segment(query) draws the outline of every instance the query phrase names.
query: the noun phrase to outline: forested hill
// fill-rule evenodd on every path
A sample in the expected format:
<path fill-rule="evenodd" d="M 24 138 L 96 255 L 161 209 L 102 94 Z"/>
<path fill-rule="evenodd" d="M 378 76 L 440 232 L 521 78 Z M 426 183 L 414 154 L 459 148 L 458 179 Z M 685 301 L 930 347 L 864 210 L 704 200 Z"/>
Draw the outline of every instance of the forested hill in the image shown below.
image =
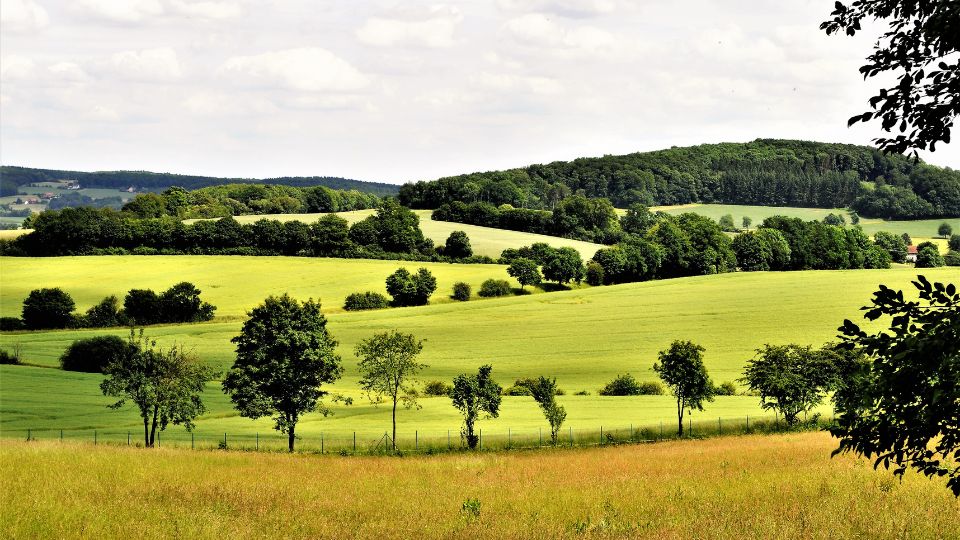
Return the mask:
<path fill-rule="evenodd" d="M 414 208 L 435 208 L 450 201 L 479 202 L 537 209 L 550 209 L 567 196 L 578 193 L 591 197 L 606 197 L 618 208 L 640 203 L 650 206 L 701 202 L 808 207 L 853 207 L 864 215 L 895 218 L 948 217 L 960 216 L 960 172 L 919 163 L 899 155 L 886 155 L 873 147 L 790 140 L 759 139 L 748 143 L 722 143 L 597 158 L 585 158 L 509 170 L 467 174 L 404 185 L 400 190 L 400 202 Z"/>
<path fill-rule="evenodd" d="M 36 182 L 57 181 L 77 181 L 85 188 L 125 189 L 131 186 L 148 191 L 161 191 L 174 185 L 190 190 L 212 186 L 243 183 L 250 183 L 304 187 L 324 186 L 332 189 L 343 190 L 355 190 L 380 196 L 392 196 L 398 193 L 399 186 L 385 183 L 371 182 L 334 177 L 283 177 L 264 179 L 223 178 L 140 171 L 116 171 L 86 172 L 40 169 L 12 166 L 2 166 L 0 170 L 0 175 L 5 191 L 14 184 L 25 185 Z"/>

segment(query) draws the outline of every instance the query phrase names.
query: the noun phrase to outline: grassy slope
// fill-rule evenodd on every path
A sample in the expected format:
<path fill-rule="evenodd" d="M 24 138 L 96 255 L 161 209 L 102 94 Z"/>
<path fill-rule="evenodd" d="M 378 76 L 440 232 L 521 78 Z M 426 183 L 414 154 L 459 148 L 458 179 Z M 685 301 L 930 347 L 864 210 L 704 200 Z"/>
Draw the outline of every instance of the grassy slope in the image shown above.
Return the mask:
<path fill-rule="evenodd" d="M 735 380 L 755 348 L 765 343 L 822 343 L 833 338 L 842 318 L 855 318 L 878 284 L 907 288 L 915 270 L 905 268 L 882 271 L 746 273 L 641 283 L 508 298 L 359 313 L 330 313 L 330 329 L 340 342 L 347 374 L 335 389 L 358 400 L 351 408 L 337 404 L 332 418 L 311 415 L 303 433 L 382 429 L 388 420 L 387 410 L 368 406 L 356 389 L 357 374 L 352 345 L 374 332 L 397 328 L 426 339 L 423 361 L 430 365 L 422 379 L 448 379 L 488 361 L 494 365 L 498 379 L 505 384 L 520 376 L 553 375 L 569 393 L 583 389 L 593 392 L 617 374 L 630 371 L 642 379 L 655 379 L 650 368 L 658 352 L 674 339 L 693 339 L 707 347 L 706 362 L 716 381 Z M 4 258 L 4 310 L 17 297 L 5 291 L 11 281 L 26 289 L 48 283 L 52 273 L 71 278 L 60 283 L 72 292 L 81 291 L 90 301 L 132 286 L 167 286 L 175 277 L 194 280 L 228 320 L 194 325 L 153 327 L 148 332 L 163 343 L 179 342 L 196 351 L 203 359 L 224 370 L 234 359 L 230 339 L 239 331 L 241 314 L 270 293 L 289 288 L 294 295 L 331 298 L 346 276 L 363 276 L 362 267 L 378 261 L 343 261 L 283 258 L 180 257 L 102 258 L 31 259 L 16 279 L 8 280 Z M 69 374 L 43 368 L 0 367 L 3 390 L 0 402 L 0 427 L 5 429 L 137 426 L 134 413 L 105 410 L 108 400 L 98 396 L 98 376 Z M 674 405 L 668 397 L 618 398 L 567 395 L 563 399 L 574 427 L 595 429 L 601 425 L 670 421 Z M 0 347 L 20 343 L 28 362 L 55 367 L 59 354 L 72 340 L 105 332 L 94 330 L 0 334 Z M 270 421 L 238 419 L 214 384 L 208 394 L 211 412 L 200 424 L 205 433 L 270 431 Z M 444 398 L 429 398 L 421 411 L 399 413 L 405 435 L 416 429 L 442 433 L 460 424 L 456 413 Z M 536 429 L 543 419 L 529 398 L 510 398 L 505 402 L 502 418 L 484 423 L 490 429 Z M 702 417 L 755 415 L 760 412 L 754 397 L 719 398 Z M 452 281 L 459 270 L 503 272 L 500 267 L 438 265 L 452 272 L 442 279 Z M 932 279 L 956 279 L 957 270 L 945 268 L 925 272 Z M 43 390 L 57 387 L 60 401 L 51 406 Z M 336 275 L 342 281 L 310 281 L 311 276 Z M 114 276 L 137 276 L 128 283 L 116 283 Z M 258 287 L 248 287 L 251 276 L 256 276 Z M 221 287 L 211 288 L 211 275 Z M 105 331 L 122 335 L 123 329 Z"/>
<path fill-rule="evenodd" d="M 939 481 L 908 474 L 902 483 L 852 456 L 828 457 L 836 443 L 822 432 L 772 436 L 754 436 L 593 449 L 397 458 L 365 458 L 159 449 L 154 451 L 72 444 L 6 442 L 0 449 L 0 469 L 6 489 L 0 490 L 0 533 L 5 537 L 177 537 L 200 538 L 249 537 L 492 538 L 622 537 L 689 538 L 957 538 L 960 527 L 960 504 Z M 471 517 L 460 510 L 467 498 L 480 501 L 479 516 Z"/>
<path fill-rule="evenodd" d="M 673 214 L 678 214 L 686 212 L 694 212 L 718 220 L 722 215 L 731 214 L 739 227 L 743 216 L 752 217 L 754 227 L 760 224 L 765 218 L 775 215 L 784 215 L 809 220 L 821 220 L 830 213 L 836 213 L 848 218 L 847 209 L 827 209 L 759 206 L 708 204 L 690 204 L 686 205 L 653 207 L 653 212 L 658 210 Z M 924 240 L 936 236 L 939 225 L 944 222 L 951 223 L 955 233 L 960 230 L 960 219 L 936 219 L 901 221 L 886 221 L 879 219 L 861 218 L 860 224 L 866 233 L 871 235 L 881 230 L 897 234 L 908 233 L 915 239 Z"/>

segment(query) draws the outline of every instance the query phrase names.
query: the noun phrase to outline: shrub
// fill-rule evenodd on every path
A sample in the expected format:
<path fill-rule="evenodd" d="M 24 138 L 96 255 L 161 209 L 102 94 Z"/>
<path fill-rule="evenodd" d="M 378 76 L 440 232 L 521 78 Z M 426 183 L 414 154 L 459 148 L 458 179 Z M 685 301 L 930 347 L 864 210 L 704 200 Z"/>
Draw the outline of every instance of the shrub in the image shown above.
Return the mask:
<path fill-rule="evenodd" d="M 623 375 L 619 375 L 614 379 L 598 391 L 598 394 L 602 396 L 617 396 L 640 395 L 640 388 L 639 383 L 630 373 Z"/>
<path fill-rule="evenodd" d="M 602 266 L 598 263 L 592 260 L 587 263 L 585 273 L 585 281 L 592 286 L 598 286 L 603 284 L 604 280 L 604 271 Z"/>
<path fill-rule="evenodd" d="M 512 294 L 512 290 L 508 281 L 505 280 L 489 279 L 482 283 L 478 294 L 482 297 L 494 297 L 507 296 Z"/>
<path fill-rule="evenodd" d="M 21 319 L 16 317 L 0 317 L 0 331 L 6 331 L 21 330 L 25 329 L 25 325 Z"/>
<path fill-rule="evenodd" d="M 443 255 L 455 259 L 462 259 L 472 256 L 473 252 L 470 241 L 466 233 L 462 231 L 452 231 L 446 240 L 445 246 L 442 251 Z"/>
<path fill-rule="evenodd" d="M 124 311 L 129 318 L 138 325 L 146 325 L 153 324 L 160 321 L 161 313 L 161 304 L 159 296 L 153 291 L 149 289 L 131 289 L 124 298 Z"/>
<path fill-rule="evenodd" d="M 363 310 L 380 309 L 389 307 L 389 301 L 386 296 L 376 292 L 369 292 L 353 293 L 346 297 L 343 308 L 348 311 L 356 311 Z"/>
<path fill-rule="evenodd" d="M 919 244 L 915 268 L 927 268 L 940 267 L 945 265 L 945 262 L 938 249 L 935 245 L 929 242 Z"/>
<path fill-rule="evenodd" d="M 121 359 L 131 352 L 133 345 L 118 336 L 108 335 L 74 341 L 64 352 L 59 359 L 62 369 L 69 371 L 74 371 L 94 373 L 102 373 L 104 369 L 109 363 Z"/>
<path fill-rule="evenodd" d="M 729 381 L 725 381 L 715 388 L 714 394 L 720 396 L 733 396 L 737 395 L 737 387 L 734 382 Z"/>
<path fill-rule="evenodd" d="M 535 380 L 528 378 L 523 379 L 517 379 L 512 387 L 502 389 L 502 395 L 511 396 L 532 396 L 531 385 L 535 384 Z"/>
<path fill-rule="evenodd" d="M 201 292 L 196 286 L 188 282 L 181 282 L 170 287 L 159 296 L 161 315 L 158 322 L 172 322 L 177 323 L 207 321 L 212 319 L 215 307 L 208 303 L 201 301 L 199 296 Z"/>
<path fill-rule="evenodd" d="M 21 363 L 20 359 L 19 354 L 16 350 L 14 352 L 10 352 L 4 349 L 0 349 L 0 364 L 13 365 L 17 365 Z"/>
<path fill-rule="evenodd" d="M 101 302 L 88 309 L 84 318 L 84 326 L 91 327 L 103 327 L 120 326 L 122 317 L 120 309 L 119 301 L 116 296 L 109 296 L 104 298 Z"/>
<path fill-rule="evenodd" d="M 943 257 L 945 265 L 948 266 L 954 266 L 952 267 L 960 266 L 960 250 L 953 250 Z"/>
<path fill-rule="evenodd" d="M 25 326 L 30 329 L 65 328 L 69 327 L 73 320 L 72 313 L 75 306 L 74 302 L 70 295 L 59 288 L 43 288 L 31 291 L 23 303 L 22 320 Z"/>
<path fill-rule="evenodd" d="M 453 389 L 453 385 L 442 381 L 434 380 L 425 384 L 424 389 L 424 394 L 431 396 L 450 396 Z"/>
<path fill-rule="evenodd" d="M 666 395 L 666 390 L 664 386 L 661 382 L 657 381 L 648 381 L 639 383 L 639 395 Z"/>
<path fill-rule="evenodd" d="M 586 390 L 582 390 L 575 392 L 574 395 L 581 396 L 585 396 L 590 395 L 590 392 Z"/>
<path fill-rule="evenodd" d="M 412 274 L 404 268 L 399 268 L 385 280 L 387 291 L 393 298 L 393 305 L 398 306 L 410 306 L 427 305 L 430 296 L 437 288 L 436 278 L 425 268 L 419 268 L 416 274 Z"/>
<path fill-rule="evenodd" d="M 470 285 L 464 282 L 456 282 L 453 287 L 453 299 L 460 301 L 469 301 L 472 291 Z"/>
<path fill-rule="evenodd" d="M 952 234 L 948 242 L 948 249 L 951 251 L 960 251 L 960 234 Z"/>

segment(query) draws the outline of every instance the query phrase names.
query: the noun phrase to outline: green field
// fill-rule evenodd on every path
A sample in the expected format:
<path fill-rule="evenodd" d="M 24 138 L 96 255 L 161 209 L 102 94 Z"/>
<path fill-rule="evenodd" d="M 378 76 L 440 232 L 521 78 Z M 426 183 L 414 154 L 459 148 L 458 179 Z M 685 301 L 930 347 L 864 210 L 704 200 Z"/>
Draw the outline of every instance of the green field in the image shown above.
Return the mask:
<path fill-rule="evenodd" d="M 489 256 L 495 258 L 499 257 L 503 250 L 509 248 L 517 248 L 539 242 L 543 242 L 555 247 L 572 247 L 578 251 L 585 260 L 590 259 L 603 245 L 571 239 L 457 223 L 431 220 L 431 210 L 414 210 L 420 219 L 420 226 L 425 236 L 437 244 L 443 244 L 452 231 L 459 230 L 466 232 L 470 239 L 475 254 Z M 311 214 L 238 215 L 235 219 L 241 223 L 252 223 L 260 219 L 273 219 L 285 222 L 294 220 L 312 223 L 327 214 L 319 213 Z M 351 224 L 373 214 L 375 210 L 359 210 L 337 213 Z M 186 220 L 190 222 L 197 220 Z"/>
<path fill-rule="evenodd" d="M 713 204 L 688 204 L 686 205 L 652 207 L 651 211 L 662 211 L 675 215 L 687 212 L 692 212 L 717 220 L 724 215 L 729 214 L 733 216 L 735 225 L 739 227 L 743 216 L 752 217 L 754 228 L 766 218 L 777 215 L 800 218 L 806 220 L 821 220 L 831 213 L 843 215 L 849 222 L 848 209 L 829 209 Z M 889 221 L 861 217 L 860 224 L 868 235 L 872 235 L 878 231 L 885 231 L 897 234 L 907 233 L 915 239 L 925 240 L 936 236 L 939 225 L 946 222 L 951 224 L 955 233 L 960 232 L 960 218 L 899 221 Z"/>
<path fill-rule="evenodd" d="M 848 455 L 829 457 L 837 442 L 822 432 L 785 435 L 728 437 L 707 440 L 585 449 L 394 457 L 353 457 L 159 449 L 143 450 L 86 444 L 5 441 L 0 448 L 0 535 L 7 538 L 141 537 L 152 538 L 565 538 L 938 538 L 960 538 L 960 502 L 947 491 L 942 480 L 929 480 L 909 471 L 901 483 L 886 470 L 875 471 L 868 462 Z M 468 498 L 477 512 L 461 511 Z"/>
<path fill-rule="evenodd" d="M 147 333 L 165 343 L 180 342 L 219 369 L 226 369 L 234 359 L 230 338 L 237 335 L 244 312 L 272 293 L 287 291 L 299 298 L 321 297 L 326 303 L 332 334 L 340 341 L 346 374 L 333 390 L 355 398 L 354 406 L 333 405 L 334 417 L 308 416 L 300 433 L 314 438 L 319 432 L 346 434 L 356 429 L 369 438 L 388 424 L 387 410 L 370 407 L 356 389 L 358 378 L 352 345 L 375 332 L 396 328 L 426 340 L 422 361 L 430 365 L 422 380 L 447 380 L 489 361 L 502 384 L 523 376 L 550 375 L 569 393 L 560 400 L 569 410 L 568 424 L 578 429 L 671 422 L 674 404 L 668 397 L 608 398 L 596 396 L 597 389 L 619 373 L 630 372 L 647 381 L 655 378 L 651 368 L 657 353 L 675 339 L 692 339 L 706 346 L 706 363 L 716 382 L 735 380 L 754 349 L 766 343 L 820 344 L 833 338 L 843 318 L 860 318 L 859 310 L 880 283 L 905 288 L 916 274 L 912 268 L 881 270 L 726 274 L 458 303 L 441 298 L 429 306 L 358 313 L 341 312 L 335 299 L 353 290 L 382 289 L 382 278 L 399 264 L 394 261 L 379 261 L 261 257 L 169 257 L 4 258 L 0 298 L 4 315 L 15 315 L 26 291 L 36 287 L 58 285 L 73 293 L 82 309 L 108 294 L 123 294 L 130 286 L 163 288 L 180 279 L 192 281 L 204 291 L 203 297 L 219 307 L 218 318 L 209 323 L 151 327 Z M 59 355 L 72 340 L 102 333 L 125 334 L 123 329 L 7 333 L 0 335 L 0 347 L 9 348 L 19 342 L 28 363 L 48 367 L 0 366 L 0 430 L 22 434 L 25 429 L 136 429 L 138 420 L 132 411 L 109 411 L 98 389 L 99 376 L 67 373 L 54 369 Z M 211 412 L 199 421 L 199 431 L 208 436 L 225 431 L 250 435 L 271 432 L 270 420 L 251 421 L 237 416 L 214 383 L 207 394 Z M 421 411 L 401 411 L 401 435 L 408 438 L 416 429 L 426 436 L 438 437 L 460 425 L 458 416 L 445 398 L 427 398 Z M 485 429 L 505 435 L 508 428 L 532 433 L 543 421 L 530 398 L 506 398 L 501 419 L 484 422 Z M 442 292 L 457 278 L 476 285 L 488 275 L 504 276 L 503 267 L 492 265 L 435 265 L 429 265 L 440 278 Z M 734 418 L 760 414 L 755 397 L 721 397 L 696 419 Z M 952 267 L 924 271 L 931 280 L 958 280 L 960 273 Z M 592 392 L 590 396 L 568 395 L 580 389 Z"/>

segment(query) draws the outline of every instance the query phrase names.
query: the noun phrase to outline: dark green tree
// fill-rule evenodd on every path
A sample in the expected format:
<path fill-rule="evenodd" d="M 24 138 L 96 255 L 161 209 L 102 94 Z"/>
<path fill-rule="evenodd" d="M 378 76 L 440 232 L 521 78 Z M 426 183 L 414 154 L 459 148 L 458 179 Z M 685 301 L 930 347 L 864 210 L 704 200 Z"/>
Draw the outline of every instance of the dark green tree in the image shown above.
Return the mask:
<path fill-rule="evenodd" d="M 59 361 L 62 369 L 68 371 L 95 373 L 102 373 L 110 363 L 122 360 L 128 355 L 140 352 L 129 341 L 114 335 L 105 335 L 77 340 L 70 344 L 60 357 Z"/>
<path fill-rule="evenodd" d="M 374 405 L 381 403 L 386 396 L 392 402 L 392 448 L 396 451 L 396 415 L 398 403 L 402 403 L 406 409 L 417 407 L 416 375 L 428 366 L 416 361 L 424 345 L 412 335 L 393 331 L 377 334 L 357 344 L 355 354 L 360 360 L 358 367 L 361 378 L 358 384 Z"/>
<path fill-rule="evenodd" d="M 572 281 L 580 282 L 583 278 L 584 274 L 584 265 L 579 252 L 573 248 L 569 247 L 564 247 L 553 251 L 548 257 L 542 268 L 543 278 L 552 281 L 559 283 L 568 283 Z"/>
<path fill-rule="evenodd" d="M 320 304 L 310 299 L 303 304 L 285 294 L 279 297 L 270 296 L 263 303 L 252 310 L 239 335 L 230 340 L 237 345 L 237 358 L 223 382 L 223 389 L 243 417 L 254 418 L 272 416 L 276 429 L 288 435 L 288 450 L 294 451 L 296 426 L 303 415 L 319 409 L 324 414 L 329 413 L 320 400 L 327 394 L 320 386 L 335 382 L 342 374 L 340 358 L 335 351 L 337 344 L 326 329 L 327 321 L 320 309 Z"/>
<path fill-rule="evenodd" d="M 124 298 L 124 312 L 136 325 L 150 325 L 161 321 L 162 309 L 159 296 L 152 290 L 148 289 L 131 289 Z"/>
<path fill-rule="evenodd" d="M 946 222 L 942 222 L 938 227 L 938 235 L 944 238 L 949 238 L 952 233 L 953 233 L 953 229 L 951 225 Z"/>
<path fill-rule="evenodd" d="M 921 274 L 913 284 L 919 292 L 919 301 L 907 299 L 904 293 L 881 285 L 863 315 L 870 323 L 889 316 L 889 330 L 869 332 L 847 319 L 840 328 L 843 346 L 867 357 L 869 361 L 847 375 L 834 398 L 838 415 L 831 433 L 841 441 L 835 454 L 849 451 L 874 459 L 874 466 L 895 467 L 894 473 L 902 476 L 909 467 L 929 476 L 947 476 L 947 486 L 960 497 L 960 427 L 956 421 L 960 414 L 960 298 L 955 284 L 931 283 Z"/>
<path fill-rule="evenodd" d="M 489 418 L 495 418 L 499 416 L 502 387 L 491 378 L 492 366 L 485 365 L 480 367 L 476 375 L 461 374 L 454 378 L 451 396 L 453 406 L 460 411 L 464 419 L 464 425 L 462 431 L 462 437 L 470 449 L 475 449 L 479 441 L 479 437 L 475 434 L 475 424 L 482 414 Z"/>
<path fill-rule="evenodd" d="M 654 364 L 653 369 L 670 389 L 677 402 L 678 426 L 678 436 L 683 436 L 683 421 L 685 409 L 694 410 L 703 410 L 703 403 L 714 399 L 714 385 L 708 374 L 703 361 L 704 348 L 692 342 L 679 340 L 673 342 L 669 348 L 659 353 L 659 362 Z"/>
<path fill-rule="evenodd" d="M 336 256 L 345 254 L 352 244 L 349 237 L 350 229 L 346 220 L 334 214 L 329 214 L 319 219 L 311 225 L 311 243 L 314 255 L 319 256 Z"/>
<path fill-rule="evenodd" d="M 736 232 L 736 227 L 733 218 L 732 214 L 726 214 L 721 216 L 718 222 L 721 229 L 726 232 Z"/>
<path fill-rule="evenodd" d="M 915 266 L 917 268 L 928 268 L 941 267 L 945 265 L 945 262 L 936 245 L 928 242 L 924 242 L 918 246 L 917 256 Z"/>
<path fill-rule="evenodd" d="M 769 245 L 762 237 L 751 231 L 740 233 L 732 242 L 732 246 L 737 259 L 737 263 L 741 270 L 746 271 L 765 271 L 770 270 L 773 255 Z"/>
<path fill-rule="evenodd" d="M 426 305 L 437 286 L 436 278 L 425 268 L 419 268 L 416 274 L 412 274 L 404 268 L 399 268 L 386 279 L 386 290 L 393 298 L 393 304 L 397 307 Z"/>
<path fill-rule="evenodd" d="M 637 203 L 630 206 L 624 216 L 620 219 L 621 227 L 624 231 L 632 234 L 641 236 L 645 234 L 650 227 L 656 222 L 655 216 L 650 211 L 648 207 L 642 204 Z"/>
<path fill-rule="evenodd" d="M 170 287 L 159 296 L 160 315 L 159 322 L 172 322 L 176 323 L 206 321 L 212 319 L 216 308 L 210 304 L 202 301 L 199 296 L 201 292 L 196 286 L 188 282 L 181 282 Z"/>
<path fill-rule="evenodd" d="M 112 295 L 105 298 L 99 303 L 89 308 L 83 318 L 85 326 L 101 328 L 121 325 L 121 321 L 126 317 L 120 312 L 120 304 L 117 297 Z"/>
<path fill-rule="evenodd" d="M 827 391 L 831 389 L 836 378 L 835 366 L 832 361 L 832 356 L 807 346 L 793 345 L 775 346 L 767 344 L 762 349 L 758 349 L 755 357 L 747 361 L 742 382 L 760 396 L 761 406 L 766 409 L 772 409 L 779 412 L 789 426 L 795 425 L 798 419 L 798 415 L 814 408 L 821 403 Z"/>
<path fill-rule="evenodd" d="M 71 325 L 73 320 L 72 315 L 75 305 L 71 296 L 60 288 L 43 288 L 32 290 L 23 302 L 22 313 L 22 320 L 27 329 L 65 328 Z"/>
<path fill-rule="evenodd" d="M 901 263 L 906 262 L 907 250 L 907 245 L 902 237 L 885 231 L 878 231 L 874 236 L 874 242 L 888 252 L 894 262 Z"/>
<path fill-rule="evenodd" d="M 752 218 L 748 216 L 743 216 L 742 221 L 742 228 L 744 229 L 748 229 L 751 227 L 752 223 Z"/>
<path fill-rule="evenodd" d="M 521 290 L 527 285 L 537 285 L 541 283 L 542 279 L 537 263 L 533 260 L 521 257 L 513 260 L 507 268 L 508 275 L 515 278 L 521 285 Z"/>
<path fill-rule="evenodd" d="M 452 231 L 446 240 L 443 250 L 443 255 L 450 258 L 459 259 L 466 258 L 472 256 L 473 252 L 469 238 L 464 231 Z"/>

